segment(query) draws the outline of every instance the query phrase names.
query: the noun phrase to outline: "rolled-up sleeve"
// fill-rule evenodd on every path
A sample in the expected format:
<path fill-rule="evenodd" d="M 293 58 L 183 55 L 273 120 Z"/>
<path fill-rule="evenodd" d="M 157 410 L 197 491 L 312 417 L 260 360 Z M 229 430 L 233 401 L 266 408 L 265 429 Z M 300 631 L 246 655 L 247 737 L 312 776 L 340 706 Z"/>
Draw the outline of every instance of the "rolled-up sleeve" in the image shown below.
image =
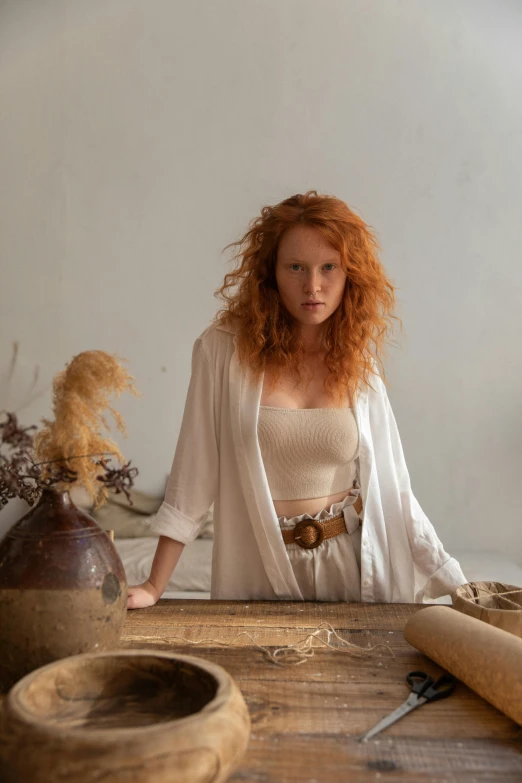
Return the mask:
<path fill-rule="evenodd" d="M 151 530 L 160 535 L 164 535 L 186 544 L 195 539 L 203 525 L 217 493 L 219 469 L 218 448 L 216 433 L 214 405 L 214 371 L 202 341 L 198 338 L 194 346 L 192 358 L 192 372 L 181 426 L 170 475 L 168 481 L 164 501 L 156 515 L 148 522 Z"/>

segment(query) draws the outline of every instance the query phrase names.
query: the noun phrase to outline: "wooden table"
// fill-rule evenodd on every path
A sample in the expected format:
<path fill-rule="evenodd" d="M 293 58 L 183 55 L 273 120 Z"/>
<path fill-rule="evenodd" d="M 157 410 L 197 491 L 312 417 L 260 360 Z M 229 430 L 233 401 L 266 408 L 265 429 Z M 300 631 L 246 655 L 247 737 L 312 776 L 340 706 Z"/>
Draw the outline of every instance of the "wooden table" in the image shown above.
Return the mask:
<path fill-rule="evenodd" d="M 313 783 L 391 781 L 398 783 L 430 782 L 467 783 L 520 783 L 522 779 L 522 729 L 460 682 L 452 697 L 422 707 L 365 744 L 355 739 L 407 698 L 406 673 L 419 668 L 437 677 L 442 670 L 403 640 L 403 629 L 408 618 L 423 606 L 403 604 L 364 604 L 200 601 L 162 601 L 150 609 L 129 612 L 122 642 L 123 647 L 169 650 L 203 657 L 222 665 L 237 681 L 248 705 L 252 721 L 251 740 L 242 764 L 230 780 L 263 783 Z M 315 650 L 314 656 L 303 664 L 289 668 L 277 666 L 244 635 L 235 637 L 246 630 L 260 645 L 274 649 L 302 640 L 322 623 L 330 623 L 344 639 L 361 646 L 388 644 L 396 658 L 382 647 L 362 658 L 326 648 Z M 231 647 L 221 647 L 210 640 L 194 647 L 175 637 L 196 641 L 208 639 L 231 643 Z"/>

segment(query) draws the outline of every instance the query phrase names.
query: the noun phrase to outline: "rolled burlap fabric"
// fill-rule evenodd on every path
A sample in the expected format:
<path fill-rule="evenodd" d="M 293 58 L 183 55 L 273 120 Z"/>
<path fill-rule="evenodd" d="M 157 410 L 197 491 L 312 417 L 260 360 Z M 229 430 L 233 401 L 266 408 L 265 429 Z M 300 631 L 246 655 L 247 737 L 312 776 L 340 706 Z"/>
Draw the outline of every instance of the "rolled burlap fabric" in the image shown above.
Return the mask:
<path fill-rule="evenodd" d="M 463 682 L 481 696 L 522 726 L 522 639 L 508 632 L 448 607 L 439 605 L 420 610 L 407 621 L 404 633 L 405 640 Z"/>

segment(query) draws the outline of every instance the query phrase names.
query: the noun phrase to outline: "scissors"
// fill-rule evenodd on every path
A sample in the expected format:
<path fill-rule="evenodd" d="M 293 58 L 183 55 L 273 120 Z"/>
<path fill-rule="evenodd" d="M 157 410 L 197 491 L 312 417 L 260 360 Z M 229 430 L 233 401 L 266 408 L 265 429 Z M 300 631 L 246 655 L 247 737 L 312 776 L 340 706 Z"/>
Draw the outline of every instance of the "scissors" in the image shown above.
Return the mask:
<path fill-rule="evenodd" d="M 384 718 L 365 734 L 359 738 L 359 741 L 366 741 L 391 725 L 418 707 L 428 702 L 439 700 L 450 696 L 456 688 L 456 678 L 447 673 L 435 680 L 422 671 L 414 671 L 407 674 L 406 679 L 411 688 L 411 692 L 408 698 L 400 707 Z"/>

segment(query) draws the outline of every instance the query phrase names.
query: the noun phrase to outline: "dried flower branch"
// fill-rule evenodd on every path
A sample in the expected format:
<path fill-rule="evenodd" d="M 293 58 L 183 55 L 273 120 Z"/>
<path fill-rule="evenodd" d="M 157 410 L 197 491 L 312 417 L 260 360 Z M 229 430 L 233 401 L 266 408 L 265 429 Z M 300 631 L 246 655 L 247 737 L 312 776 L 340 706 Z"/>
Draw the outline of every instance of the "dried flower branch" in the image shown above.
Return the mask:
<path fill-rule="evenodd" d="M 34 480 L 34 473 L 31 456 L 33 437 L 28 433 L 36 427 L 20 427 L 15 413 L 5 413 L 6 419 L 0 423 L 0 442 L 8 449 L 9 457 L 4 454 L 0 453 L 0 509 L 6 504 L 10 498 L 20 497 L 32 505 L 39 493 Z"/>
<path fill-rule="evenodd" d="M 98 480 L 104 484 L 106 489 L 112 489 L 115 494 L 124 493 L 131 506 L 133 504 L 129 490 L 133 487 L 134 479 L 138 474 L 138 470 L 136 467 L 130 468 L 131 460 L 119 469 L 112 469 L 108 467 L 106 461 L 102 460 L 98 463 L 104 470 L 106 474 L 98 476 Z"/>
<path fill-rule="evenodd" d="M 47 466 L 52 462 L 61 462 L 66 467 L 72 470 L 69 460 L 79 454 L 97 454 L 111 452 L 120 464 L 125 464 L 125 459 L 116 444 L 101 432 L 109 429 L 106 410 L 112 415 L 119 430 L 125 434 L 125 427 L 122 417 L 111 405 L 109 399 L 110 395 L 119 396 L 123 390 L 137 395 L 132 376 L 122 367 L 117 358 L 101 351 L 88 351 L 77 355 L 53 381 L 53 401 L 54 421 L 44 420 L 44 427 L 35 437 L 34 444 L 38 462 L 44 464 L 43 473 L 45 479 L 53 470 Z M 99 506 L 108 497 L 108 486 L 99 480 L 99 462 L 87 457 L 75 463 L 74 469 L 77 473 L 77 482 L 85 487 Z"/>
<path fill-rule="evenodd" d="M 43 420 L 44 428 L 33 435 L 37 427 L 21 427 L 15 414 L 6 412 L 4 421 L 0 421 L 0 444 L 9 455 L 0 453 L 0 509 L 13 497 L 21 497 L 31 506 L 37 500 L 43 488 L 55 485 L 59 489 L 75 483 L 81 484 L 89 491 L 97 506 L 103 503 L 111 490 L 118 494 L 123 492 L 132 505 L 129 491 L 138 472 L 123 456 L 114 441 L 102 436 L 101 430 L 109 427 L 104 413 L 108 410 L 113 416 L 120 431 L 125 432 L 123 420 L 109 403 L 109 393 L 118 395 L 125 390 L 137 395 L 132 378 L 113 356 L 100 351 L 91 351 L 80 354 L 73 359 L 64 372 L 58 374 L 53 383 L 53 397 L 54 421 Z M 112 455 L 122 466 L 118 468 L 109 466 Z"/>
<path fill-rule="evenodd" d="M 33 437 L 27 433 L 38 428 L 34 425 L 27 427 L 21 427 L 18 423 L 17 416 L 13 413 L 6 413 L 7 419 L 5 422 L 0 422 L 0 437 L 4 444 L 22 450 L 30 449 L 33 445 Z"/>

